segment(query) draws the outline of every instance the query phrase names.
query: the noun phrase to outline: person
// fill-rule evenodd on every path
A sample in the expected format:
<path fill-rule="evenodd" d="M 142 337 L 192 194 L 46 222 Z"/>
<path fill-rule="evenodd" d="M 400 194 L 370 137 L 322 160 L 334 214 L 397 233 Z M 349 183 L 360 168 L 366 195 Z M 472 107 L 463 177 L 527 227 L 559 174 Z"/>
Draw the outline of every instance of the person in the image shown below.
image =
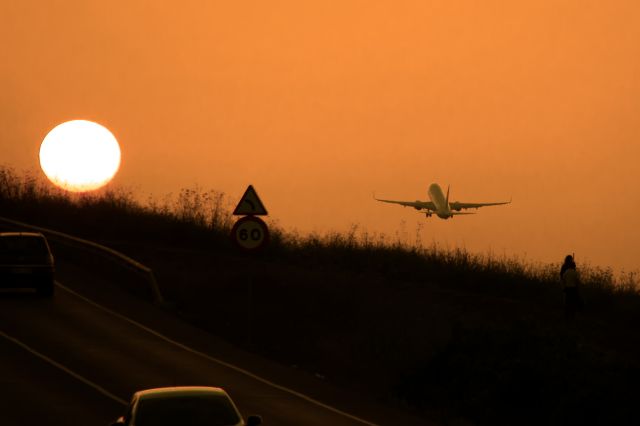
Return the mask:
<path fill-rule="evenodd" d="M 582 306 L 579 290 L 579 279 L 574 260 L 572 255 L 567 255 L 560 271 L 560 276 L 563 287 L 565 306 L 565 319 L 573 319 Z"/>

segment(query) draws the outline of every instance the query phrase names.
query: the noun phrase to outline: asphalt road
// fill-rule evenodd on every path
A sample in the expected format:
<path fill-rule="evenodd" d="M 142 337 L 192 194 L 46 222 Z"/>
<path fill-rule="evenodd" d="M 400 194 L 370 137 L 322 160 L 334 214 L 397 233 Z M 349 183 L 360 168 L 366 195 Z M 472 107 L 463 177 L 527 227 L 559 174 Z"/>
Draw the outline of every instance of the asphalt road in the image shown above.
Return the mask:
<path fill-rule="evenodd" d="M 160 386 L 189 385 L 221 386 L 228 391 L 245 417 L 250 414 L 261 414 L 265 425 L 313 425 L 426 424 L 420 420 L 335 388 L 301 372 L 296 372 L 241 351 L 180 320 L 172 314 L 133 297 L 98 277 L 94 277 L 79 265 L 58 266 L 60 283 L 52 300 L 39 299 L 27 292 L 1 291 L 0 296 L 0 399 L 1 424 L 11 425 L 105 425 L 121 415 L 130 396 L 136 390 Z"/>

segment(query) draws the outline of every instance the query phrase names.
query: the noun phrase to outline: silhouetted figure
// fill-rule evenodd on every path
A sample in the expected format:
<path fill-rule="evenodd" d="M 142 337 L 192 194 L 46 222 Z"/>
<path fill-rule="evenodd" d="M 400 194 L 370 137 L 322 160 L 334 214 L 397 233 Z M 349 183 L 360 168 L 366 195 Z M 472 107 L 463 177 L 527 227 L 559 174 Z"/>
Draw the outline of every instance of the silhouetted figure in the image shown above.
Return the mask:
<path fill-rule="evenodd" d="M 567 255 L 561 268 L 560 275 L 564 293 L 565 305 L 565 319 L 573 319 L 575 315 L 581 308 L 582 304 L 579 292 L 579 278 L 576 269 L 576 265 L 571 255 Z"/>

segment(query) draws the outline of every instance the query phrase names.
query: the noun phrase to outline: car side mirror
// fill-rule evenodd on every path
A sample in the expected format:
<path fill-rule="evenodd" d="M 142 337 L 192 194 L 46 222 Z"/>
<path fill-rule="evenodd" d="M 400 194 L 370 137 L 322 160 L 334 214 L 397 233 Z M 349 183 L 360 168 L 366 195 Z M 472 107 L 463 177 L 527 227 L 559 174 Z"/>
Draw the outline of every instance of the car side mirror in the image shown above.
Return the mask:
<path fill-rule="evenodd" d="M 247 419 L 247 426 L 257 426 L 262 424 L 262 420 L 261 416 L 255 415 L 249 415 Z"/>

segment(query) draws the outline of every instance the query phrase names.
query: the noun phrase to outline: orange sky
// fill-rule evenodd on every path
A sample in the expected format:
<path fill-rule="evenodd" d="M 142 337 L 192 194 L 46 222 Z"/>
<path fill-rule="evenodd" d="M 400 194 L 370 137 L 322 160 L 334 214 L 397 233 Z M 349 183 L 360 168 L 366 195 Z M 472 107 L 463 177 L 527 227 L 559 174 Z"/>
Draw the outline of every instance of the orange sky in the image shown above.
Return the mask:
<path fill-rule="evenodd" d="M 463 246 L 472 251 L 523 256 L 532 261 L 560 261 L 568 251 L 593 264 L 640 270 L 640 199 L 638 159 L 640 155 L 640 4 L 636 1 L 360 1 L 248 1 L 242 2 L 113 0 L 108 2 L 0 0 L 0 162 L 21 169 L 37 169 L 40 141 L 59 122 L 79 118 L 97 121 L 110 129 L 122 144 L 122 167 L 114 183 L 134 188 L 137 193 L 163 195 L 196 184 L 240 197 L 248 184 L 253 184 L 272 215 L 282 226 L 306 231 L 345 230 L 354 222 L 371 231 L 395 235 L 403 221 L 411 241 L 420 222 L 424 241 L 450 247 Z M 404 200 L 425 199 L 429 183 L 451 184 L 451 198 L 463 201 L 492 201 L 513 198 L 512 206 L 484 208 L 475 216 L 428 220 L 413 210 L 373 202 L 371 195 Z"/>

